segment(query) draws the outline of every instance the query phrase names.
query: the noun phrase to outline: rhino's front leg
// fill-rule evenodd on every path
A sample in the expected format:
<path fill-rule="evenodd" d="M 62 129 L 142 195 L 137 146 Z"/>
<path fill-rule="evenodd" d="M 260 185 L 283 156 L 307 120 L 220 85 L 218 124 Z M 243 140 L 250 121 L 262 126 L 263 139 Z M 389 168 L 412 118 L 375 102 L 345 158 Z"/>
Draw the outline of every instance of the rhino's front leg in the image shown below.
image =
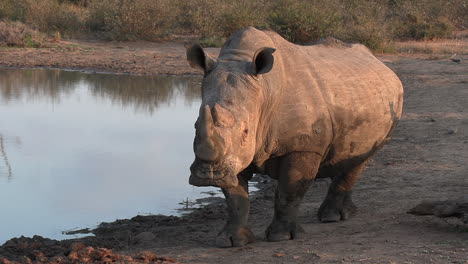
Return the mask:
<path fill-rule="evenodd" d="M 315 177 L 321 161 L 321 156 L 315 153 L 303 152 L 292 153 L 284 157 L 279 161 L 278 168 L 278 184 L 275 196 L 275 208 L 274 217 L 272 222 L 266 231 L 266 237 L 268 241 L 276 241 L 287 240 L 297 238 L 297 234 L 304 231 L 297 221 L 297 215 L 301 201 L 311 182 Z"/>
<path fill-rule="evenodd" d="M 244 172 L 238 176 L 239 180 L 238 186 L 231 188 L 224 188 L 222 189 L 226 199 L 228 214 L 228 220 L 222 231 L 218 235 L 216 239 L 216 245 L 219 247 L 233 247 L 243 246 L 254 241 L 255 237 L 248 227 L 248 219 L 250 206 L 248 188 L 248 180 L 252 177 L 252 173 L 246 173 Z"/>

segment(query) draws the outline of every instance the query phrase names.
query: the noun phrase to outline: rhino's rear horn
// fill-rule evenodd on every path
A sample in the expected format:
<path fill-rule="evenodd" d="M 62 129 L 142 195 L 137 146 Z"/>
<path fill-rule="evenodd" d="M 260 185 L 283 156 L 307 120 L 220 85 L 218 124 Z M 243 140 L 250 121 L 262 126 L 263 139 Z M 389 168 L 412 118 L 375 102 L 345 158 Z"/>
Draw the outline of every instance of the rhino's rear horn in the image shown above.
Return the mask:
<path fill-rule="evenodd" d="M 214 123 L 210 107 L 209 105 L 205 105 L 202 113 L 201 122 L 197 136 L 198 137 L 194 148 L 196 156 L 202 160 L 211 162 L 216 161 L 220 159 L 224 153 L 225 143 L 223 138 L 219 135 L 215 129 Z"/>

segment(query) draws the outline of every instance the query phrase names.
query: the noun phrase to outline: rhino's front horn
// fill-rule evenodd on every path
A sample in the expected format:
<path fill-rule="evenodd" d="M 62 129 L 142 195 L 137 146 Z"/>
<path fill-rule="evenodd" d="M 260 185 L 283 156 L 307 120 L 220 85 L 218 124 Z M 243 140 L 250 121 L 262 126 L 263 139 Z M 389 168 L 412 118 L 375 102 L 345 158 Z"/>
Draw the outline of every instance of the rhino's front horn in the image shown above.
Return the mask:
<path fill-rule="evenodd" d="M 197 139 L 194 148 L 196 156 L 200 159 L 208 162 L 212 162 L 217 161 L 221 158 L 224 153 L 225 144 L 223 138 L 219 135 L 215 129 L 214 123 L 210 107 L 209 105 L 205 105 L 203 111 L 201 119 L 201 124 L 199 124 L 199 130 L 197 134 Z"/>

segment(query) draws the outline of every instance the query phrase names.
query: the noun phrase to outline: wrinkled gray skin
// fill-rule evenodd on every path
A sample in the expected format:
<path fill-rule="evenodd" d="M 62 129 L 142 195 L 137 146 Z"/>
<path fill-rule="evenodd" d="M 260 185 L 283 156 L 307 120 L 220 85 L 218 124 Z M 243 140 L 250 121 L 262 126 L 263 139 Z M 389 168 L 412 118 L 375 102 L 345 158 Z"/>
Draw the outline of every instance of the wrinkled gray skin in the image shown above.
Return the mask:
<path fill-rule="evenodd" d="M 233 34 L 226 42 L 216 60 L 207 55 L 199 45 L 187 45 L 187 57 L 190 65 L 203 71 L 202 102 L 198 119 L 195 124 L 196 132 L 194 144 L 195 160 L 191 167 L 190 185 L 221 187 L 226 197 L 229 217 L 227 223 L 216 239 L 216 244 L 221 247 L 241 246 L 254 241 L 254 236 L 248 226 L 249 203 L 248 182 L 254 173 L 266 174 L 279 181 L 275 197 L 274 217 L 266 232 L 267 241 L 278 241 L 296 238 L 301 229 L 297 219 L 298 208 L 311 181 L 318 177 L 331 177 L 333 181 L 326 197 L 319 209 L 318 216 L 322 222 L 333 222 L 347 219 L 357 210 L 351 199 L 351 189 L 359 178 L 369 157 L 388 140 L 389 135 L 402 115 L 403 89 L 400 81 L 395 74 L 371 54 L 364 46 L 356 44 L 350 45 L 331 38 L 308 46 L 293 45 L 275 33 L 248 27 Z"/>

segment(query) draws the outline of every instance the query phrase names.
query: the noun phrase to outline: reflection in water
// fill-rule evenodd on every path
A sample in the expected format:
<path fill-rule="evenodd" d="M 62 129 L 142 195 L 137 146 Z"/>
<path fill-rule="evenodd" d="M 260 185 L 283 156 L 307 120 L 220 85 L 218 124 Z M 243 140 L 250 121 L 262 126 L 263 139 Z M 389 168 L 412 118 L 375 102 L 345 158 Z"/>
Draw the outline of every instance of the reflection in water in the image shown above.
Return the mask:
<path fill-rule="evenodd" d="M 191 76 L 185 77 L 150 77 L 104 74 L 93 74 L 56 70 L 43 70 L 0 69 L 0 179 L 0 209 L 0 244 L 11 237 L 23 235 L 30 236 L 35 234 L 55 238 L 64 238 L 61 231 L 73 228 L 92 227 L 99 222 L 131 217 L 141 212 L 150 212 L 154 214 L 173 214 L 181 199 L 195 200 L 204 196 L 200 194 L 201 189 L 191 187 L 188 183 L 189 167 L 193 160 L 193 122 L 197 119 L 200 96 L 200 78 Z M 8 176 L 11 180 L 3 181 Z"/>
<path fill-rule="evenodd" d="M 3 135 L 0 134 L 0 155 L 3 159 L 7 169 L 7 176 L 10 181 L 12 177 L 12 169 L 10 164 L 8 160 L 7 154 L 5 150 L 5 147 Z"/>
<path fill-rule="evenodd" d="M 52 103 L 59 104 L 62 98 L 71 95 L 80 84 L 88 86 L 93 96 L 101 98 L 110 98 L 114 104 L 118 104 L 124 107 L 132 107 L 138 112 L 146 112 L 151 114 L 163 104 L 169 105 L 177 97 L 182 97 L 187 104 L 197 100 L 200 96 L 200 78 L 196 76 L 175 77 L 169 76 L 141 76 L 125 75 L 103 74 L 89 74 L 72 71 L 37 69 L 33 70 L 11 69 L 0 69 L 0 99 L 5 103 L 9 101 L 34 100 L 47 100 Z"/>

